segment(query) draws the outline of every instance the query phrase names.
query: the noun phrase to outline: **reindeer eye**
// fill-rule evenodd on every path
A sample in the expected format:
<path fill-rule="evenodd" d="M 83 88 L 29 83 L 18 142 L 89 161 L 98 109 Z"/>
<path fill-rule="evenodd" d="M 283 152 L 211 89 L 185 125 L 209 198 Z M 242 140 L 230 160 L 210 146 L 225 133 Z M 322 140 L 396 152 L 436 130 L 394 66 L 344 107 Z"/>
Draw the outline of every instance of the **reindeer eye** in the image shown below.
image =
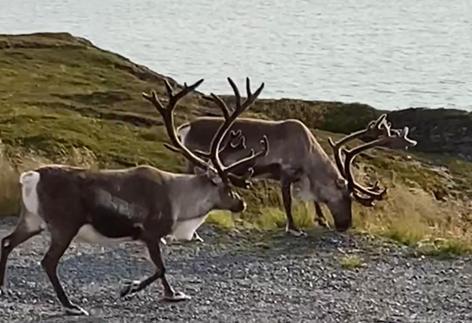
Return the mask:
<path fill-rule="evenodd" d="M 336 181 L 336 185 L 340 188 L 343 189 L 347 187 L 347 182 L 346 180 L 342 178 L 338 178 Z"/>

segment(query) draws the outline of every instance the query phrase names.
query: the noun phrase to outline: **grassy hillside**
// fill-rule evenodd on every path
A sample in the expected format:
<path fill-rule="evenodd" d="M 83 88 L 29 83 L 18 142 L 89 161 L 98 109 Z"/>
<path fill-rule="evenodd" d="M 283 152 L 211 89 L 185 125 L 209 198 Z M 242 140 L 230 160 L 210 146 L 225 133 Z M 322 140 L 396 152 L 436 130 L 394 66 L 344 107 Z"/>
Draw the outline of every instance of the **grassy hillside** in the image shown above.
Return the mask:
<path fill-rule="evenodd" d="M 179 171 L 182 160 L 161 145 L 166 140 L 159 117 L 150 104 L 141 98 L 141 92 L 154 89 L 160 94 L 164 93 L 163 76 L 118 55 L 98 49 L 89 42 L 64 33 L 8 36 L 0 35 L 0 161 L 2 168 L 0 175 L 0 214 L 16 213 L 18 196 L 17 172 L 44 162 L 67 163 L 92 167 L 120 167 L 146 163 L 168 170 Z M 427 241 L 432 246 L 459 252 L 472 247 L 472 163 L 452 156 L 397 152 L 385 150 L 365 154 L 356 165 L 358 176 L 366 174 L 374 178 L 378 176 L 391 189 L 387 200 L 370 209 L 356 205 L 356 229 L 384 235 L 409 244 Z M 327 149 L 327 136 L 340 136 L 327 131 L 347 132 L 361 128 L 381 112 L 365 105 L 334 102 L 312 102 L 284 99 L 280 100 L 260 100 L 248 114 L 264 118 L 280 119 L 288 117 L 299 118 L 312 128 L 322 144 Z M 244 192 L 250 206 L 249 210 L 236 220 L 227 214 L 214 214 L 210 220 L 224 227 L 245 227 L 264 229 L 282 227 L 285 221 L 278 192 L 272 185 L 261 184 L 253 192 Z M 197 93 L 183 100 L 178 113 L 179 122 L 203 114 L 212 114 L 217 111 Z M 297 205 L 297 221 L 305 227 L 312 226 L 312 205 Z M 197 80 L 178 80 L 191 83 Z"/>

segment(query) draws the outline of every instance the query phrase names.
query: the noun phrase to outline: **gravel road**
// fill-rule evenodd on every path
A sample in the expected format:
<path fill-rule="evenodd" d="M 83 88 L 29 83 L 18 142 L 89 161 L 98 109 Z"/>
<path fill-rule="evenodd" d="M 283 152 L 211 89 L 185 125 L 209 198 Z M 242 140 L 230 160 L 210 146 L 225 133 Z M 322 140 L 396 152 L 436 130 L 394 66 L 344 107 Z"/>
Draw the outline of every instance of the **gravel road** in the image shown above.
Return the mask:
<path fill-rule="evenodd" d="M 64 316 L 51 286 L 39 263 L 48 245 L 48 235 L 35 237 L 14 250 L 9 259 L 8 285 L 12 293 L 0 296 L 0 321 L 8 322 L 257 322 L 472 322 L 472 257 L 444 260 L 412 256 L 411 250 L 364 236 L 341 234 L 313 229 L 306 238 L 287 237 L 280 232 L 255 238 L 242 234 L 218 233 L 206 225 L 200 233 L 206 242 L 164 247 L 169 279 L 175 288 L 192 296 L 190 302 L 169 304 L 160 301 L 161 291 L 160 284 L 153 284 L 143 291 L 127 299 L 120 299 L 118 295 L 124 280 L 143 278 L 153 272 L 153 267 L 148 261 L 139 244 L 131 243 L 113 247 L 105 247 L 73 243 L 62 259 L 60 267 L 60 278 L 71 299 L 82 306 L 92 314 L 89 318 Z M 344 269 L 339 262 L 347 254 L 357 254 L 364 264 L 357 269 Z M 0 219 L 0 237 L 4 236 L 14 227 L 15 219 Z"/>

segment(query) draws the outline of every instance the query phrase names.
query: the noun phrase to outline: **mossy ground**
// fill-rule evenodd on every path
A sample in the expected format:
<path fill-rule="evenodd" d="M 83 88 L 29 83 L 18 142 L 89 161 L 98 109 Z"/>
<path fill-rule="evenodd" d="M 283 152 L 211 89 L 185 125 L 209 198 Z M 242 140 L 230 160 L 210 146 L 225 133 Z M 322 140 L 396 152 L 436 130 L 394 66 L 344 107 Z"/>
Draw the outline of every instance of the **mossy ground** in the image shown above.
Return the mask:
<path fill-rule="evenodd" d="M 166 138 L 157 113 L 150 104 L 141 97 L 141 93 L 154 89 L 160 95 L 164 94 L 163 77 L 118 55 L 98 49 L 86 41 L 64 34 L 34 34 L 18 36 L 0 36 L 0 137 L 2 141 L 0 161 L 1 171 L 0 214 L 11 214 L 16 212 L 18 205 L 17 172 L 45 162 L 66 163 L 91 167 L 122 167 L 146 163 L 169 171 L 180 171 L 183 160 L 163 147 Z M 428 253 L 442 252 L 462 253 L 472 250 L 472 163 L 446 156 L 376 150 L 362 156 L 356 165 L 358 177 L 366 176 L 372 180 L 379 178 L 389 189 L 388 199 L 371 208 L 355 206 L 355 226 L 357 230 L 383 235 L 410 245 L 422 244 L 440 238 L 447 243 L 430 243 Z M 248 114 L 270 119 L 298 118 L 312 128 L 323 129 L 314 131 L 322 146 L 328 150 L 327 136 L 339 137 L 335 132 L 347 132 L 361 128 L 381 112 L 365 105 L 334 102 L 313 102 L 283 99 L 279 100 L 260 100 Z M 250 208 L 238 218 L 223 212 L 212 212 L 208 221 L 226 229 L 240 228 L 268 230 L 285 227 L 285 219 L 277 186 L 260 182 L 254 190 L 243 192 Z M 178 122 L 214 111 L 198 92 L 183 100 L 178 110 Z M 295 207 L 296 222 L 303 227 L 313 227 L 313 206 L 297 203 Z M 190 83 L 197 80 L 179 80 Z"/>
<path fill-rule="evenodd" d="M 339 260 L 341 267 L 345 269 L 352 270 L 362 267 L 363 263 L 363 260 L 357 255 L 348 255 L 341 257 Z"/>

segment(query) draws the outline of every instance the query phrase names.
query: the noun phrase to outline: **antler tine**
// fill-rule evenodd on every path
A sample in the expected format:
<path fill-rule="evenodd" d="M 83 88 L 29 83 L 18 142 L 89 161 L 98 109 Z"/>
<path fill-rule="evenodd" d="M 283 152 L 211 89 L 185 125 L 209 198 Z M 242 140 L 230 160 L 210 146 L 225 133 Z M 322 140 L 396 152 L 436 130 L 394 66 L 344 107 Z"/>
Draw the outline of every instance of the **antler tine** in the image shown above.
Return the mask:
<path fill-rule="evenodd" d="M 252 184 L 249 180 L 254 174 L 254 167 L 253 169 L 252 167 L 247 170 L 245 175 L 241 176 L 238 176 L 234 174 L 230 173 L 228 174 L 229 180 L 230 178 L 232 184 L 239 187 L 248 189 L 251 188 Z"/>
<path fill-rule="evenodd" d="M 408 148 L 413 147 L 417 145 L 417 141 L 414 140 L 410 138 L 408 138 L 409 128 L 405 126 L 403 129 L 392 129 L 392 133 L 395 135 L 391 136 L 391 137 L 390 141 L 385 144 L 386 147 L 396 149 L 403 149 L 407 150 Z"/>
<path fill-rule="evenodd" d="M 247 97 L 249 98 L 251 94 L 250 85 L 250 80 L 247 76 L 246 81 L 246 89 Z"/>
<path fill-rule="evenodd" d="M 165 85 L 169 98 L 166 106 L 163 105 L 156 95 L 155 91 L 151 91 L 151 95 L 142 92 L 143 97 L 152 103 L 163 119 L 165 127 L 172 145 L 164 144 L 170 150 L 181 153 L 185 158 L 203 168 L 207 168 L 211 167 L 209 164 L 194 154 L 183 145 L 176 134 L 173 112 L 179 100 L 199 86 L 205 79 L 200 79 L 200 80 L 189 86 L 185 82 L 184 88 L 174 95 L 171 85 L 165 79 Z"/>
<path fill-rule="evenodd" d="M 375 200 L 372 196 L 368 195 L 364 196 L 360 195 L 357 191 L 353 191 L 353 195 L 356 200 L 357 201 L 363 205 L 369 207 L 371 207 L 375 205 L 374 200 Z"/>
<path fill-rule="evenodd" d="M 224 146 L 220 148 L 219 153 L 223 153 L 231 148 L 233 150 L 245 149 L 246 147 L 246 140 L 245 136 L 242 135 L 242 131 L 241 130 L 233 131 L 234 130 L 230 131 L 230 137 L 229 139 Z M 199 150 L 193 150 L 194 153 L 198 156 L 202 158 L 209 159 L 210 157 L 210 153 Z"/>
<path fill-rule="evenodd" d="M 238 173 L 237 169 L 239 168 L 243 168 L 242 166 L 246 167 L 244 168 L 249 168 L 247 165 L 252 163 L 260 157 L 266 156 L 269 150 L 269 144 L 268 139 L 266 135 L 264 135 L 260 141 L 260 143 L 262 147 L 262 149 L 256 153 L 254 149 L 250 149 L 250 154 L 246 157 L 236 162 L 225 168 L 225 171 L 229 173 Z"/>
<path fill-rule="evenodd" d="M 164 82 L 168 96 L 169 96 L 169 98 L 173 97 L 173 89 L 171 85 L 170 84 L 166 78 L 164 81 Z M 186 84 L 183 85 L 186 86 Z"/>
<path fill-rule="evenodd" d="M 389 128 L 386 119 L 387 114 L 382 114 L 378 119 L 370 121 L 366 128 L 354 132 L 342 138 L 336 142 L 334 142 L 331 137 L 328 139 L 330 144 L 333 148 L 337 148 L 356 138 L 360 137 L 370 131 L 374 130 L 374 129 L 378 131 L 385 128 Z"/>
<path fill-rule="evenodd" d="M 258 97 L 262 91 L 265 85 L 264 82 L 262 83 L 261 84 L 257 90 L 253 93 L 251 93 L 250 86 L 250 79 L 248 78 L 246 78 L 247 96 L 247 97 L 245 101 L 242 106 L 242 111 L 244 111 L 250 106 L 251 106 Z"/>
<path fill-rule="evenodd" d="M 381 200 L 384 196 L 386 192 L 385 188 L 378 191 L 374 191 L 361 185 L 355 181 L 352 171 L 351 166 L 354 159 L 357 155 L 363 151 L 374 147 L 383 145 L 390 137 L 383 137 L 370 142 L 369 142 L 349 150 L 345 150 L 345 167 L 344 171 L 346 175 L 346 179 L 351 190 L 353 191 L 357 190 L 364 194 L 368 196 L 367 200 Z M 355 195 L 358 200 L 360 200 L 360 196 Z M 378 185 L 375 186 L 378 187 Z"/>
<path fill-rule="evenodd" d="M 241 97 L 238 89 L 236 85 L 233 80 L 229 77 L 227 79 L 230 85 L 233 90 L 235 98 L 235 102 L 236 106 L 235 111 L 239 111 L 241 108 Z"/>
<path fill-rule="evenodd" d="M 255 153 L 253 148 L 251 150 L 250 155 L 243 159 L 233 164 L 227 168 L 228 175 L 233 185 L 244 188 L 249 189 L 253 184 L 248 180 L 254 175 L 254 165 L 257 158 L 267 155 L 269 148 L 269 143 L 267 137 L 264 135 L 260 142 L 263 148 L 259 152 Z M 235 174 L 240 173 L 239 169 L 242 169 L 244 173 L 240 176 Z"/>
<path fill-rule="evenodd" d="M 240 129 L 236 131 L 231 130 L 233 131 L 230 132 L 230 137 L 226 144 L 220 149 L 219 153 L 223 153 L 225 151 L 230 148 L 234 150 L 246 149 L 246 137 L 243 135 L 241 130 Z"/>
<path fill-rule="evenodd" d="M 185 81 L 183 88 L 183 89 L 178 92 L 178 93 L 174 95 L 174 91 L 172 86 L 170 84 L 166 78 L 164 81 L 168 97 L 169 97 L 169 101 L 168 105 L 170 109 L 174 109 L 178 101 L 192 91 L 202 83 L 204 79 L 201 79 L 195 83 L 190 86 L 189 87 Z"/>
<path fill-rule="evenodd" d="M 226 167 L 224 170 L 227 174 L 227 176 L 233 185 L 244 188 L 250 188 L 251 184 L 249 180 L 254 171 L 253 166 L 254 161 L 258 158 L 267 155 L 269 148 L 268 138 L 264 135 L 261 141 L 262 149 L 256 153 L 255 153 L 254 149 L 251 149 L 249 155 L 242 159 L 234 163 L 230 167 Z M 236 132 L 232 131 L 231 134 L 232 138 L 226 143 L 224 147 L 220 149 L 220 154 L 229 149 L 236 150 L 246 149 L 246 137 L 242 135 L 241 131 L 239 130 Z M 210 158 L 210 154 L 196 149 L 194 152 L 200 157 L 207 159 Z M 235 175 L 242 173 L 240 172 L 246 173 L 242 175 Z M 236 141 L 237 139 L 237 143 L 233 143 Z M 170 147 L 174 149 L 173 146 Z"/>
<path fill-rule="evenodd" d="M 241 105 L 241 98 L 240 93 L 236 85 L 233 80 L 229 77 L 227 79 L 231 86 L 233 90 L 235 98 L 235 111 L 241 111 L 238 113 L 241 113 L 245 111 L 257 98 L 263 89 L 264 87 L 264 83 L 262 83 L 258 89 L 253 93 L 251 93 L 250 84 L 250 80 L 247 76 L 246 81 L 246 88 L 247 96 L 245 101 Z"/>
<path fill-rule="evenodd" d="M 384 114 L 376 120 L 375 125 L 376 130 L 381 131 L 384 136 L 390 137 L 391 135 L 391 123 L 386 119 L 387 115 L 385 114 Z"/>
<path fill-rule="evenodd" d="M 229 109 L 225 102 L 218 96 L 213 93 L 210 93 L 211 97 L 213 100 L 222 111 L 223 115 L 225 119 L 229 119 L 230 118 L 230 114 Z"/>
<path fill-rule="evenodd" d="M 150 101 L 159 112 L 160 112 L 165 109 L 163 104 L 162 103 L 159 99 L 155 91 L 153 90 L 152 89 L 151 94 L 148 94 L 143 92 L 142 95 L 146 100 Z"/>

